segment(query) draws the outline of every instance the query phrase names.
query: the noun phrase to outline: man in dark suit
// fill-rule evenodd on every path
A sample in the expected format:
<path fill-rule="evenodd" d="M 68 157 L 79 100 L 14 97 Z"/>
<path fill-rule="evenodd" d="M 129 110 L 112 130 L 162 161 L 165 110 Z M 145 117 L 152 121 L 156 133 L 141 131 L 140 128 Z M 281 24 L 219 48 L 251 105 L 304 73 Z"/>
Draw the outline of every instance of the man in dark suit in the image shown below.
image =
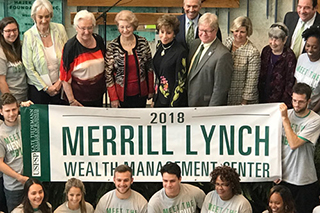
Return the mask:
<path fill-rule="evenodd" d="M 192 40 L 196 39 L 194 38 L 199 38 L 198 31 L 198 22 L 199 18 L 201 15 L 199 12 L 201 8 L 201 4 L 202 0 L 184 0 L 183 2 L 184 14 L 180 16 L 178 16 L 178 20 L 180 21 L 179 32 L 176 36 L 176 40 L 182 44 L 188 50 L 189 48 L 187 36 L 188 31 L 190 27 L 190 21 L 194 22 L 193 23 L 193 27 L 194 31 Z M 217 36 L 222 42 L 221 32 L 219 28 L 218 31 Z M 189 44 L 192 42 L 190 40 Z"/>
<path fill-rule="evenodd" d="M 196 39 L 191 43 L 188 60 L 190 67 L 188 71 L 188 104 L 190 107 L 209 106 L 215 106 L 226 105 L 227 101 L 227 95 L 230 87 L 233 68 L 233 64 L 232 55 L 216 36 L 219 27 L 216 14 L 206 13 L 199 18 L 199 39 Z"/>
<path fill-rule="evenodd" d="M 303 26 L 304 30 L 314 25 L 320 25 L 320 17 L 318 12 L 317 11 L 318 7 L 317 2 L 317 0 L 298 0 L 297 7 L 297 12 L 288 12 L 285 16 L 284 20 L 284 24 L 288 27 L 289 31 L 288 39 L 287 40 L 286 45 L 292 49 L 293 49 L 297 57 L 302 53 L 300 52 L 304 52 L 305 41 L 302 40 L 301 44 L 297 47 L 297 51 L 294 50 L 295 48 L 294 47 L 297 37 L 301 38 L 301 34 L 300 32 L 300 36 L 296 36 L 299 34 L 299 29 Z"/>

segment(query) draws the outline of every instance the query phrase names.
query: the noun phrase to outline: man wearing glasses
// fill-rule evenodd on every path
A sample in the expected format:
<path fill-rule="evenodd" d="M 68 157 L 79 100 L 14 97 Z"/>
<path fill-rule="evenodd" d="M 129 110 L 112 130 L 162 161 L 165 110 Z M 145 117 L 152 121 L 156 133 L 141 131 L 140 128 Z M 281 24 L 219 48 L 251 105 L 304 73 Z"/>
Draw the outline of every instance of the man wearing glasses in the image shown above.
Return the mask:
<path fill-rule="evenodd" d="M 232 55 L 216 36 L 219 26 L 217 16 L 211 13 L 204 13 L 199 20 L 199 39 L 196 39 L 192 44 L 190 48 L 188 60 L 189 67 L 188 74 L 188 104 L 190 107 L 211 106 L 219 106 L 227 104 L 227 97 L 230 86 L 233 69 L 233 62 Z"/>
<path fill-rule="evenodd" d="M 277 182 L 289 188 L 293 195 L 298 213 L 311 213 L 313 208 L 319 204 L 319 188 L 316 171 L 314 163 L 314 151 L 316 143 L 320 133 L 320 115 L 307 108 L 311 100 L 310 98 L 312 90 L 306 83 L 297 83 L 293 88 L 292 103 L 293 109 L 287 110 L 287 107 L 283 102 L 280 106 L 280 108 L 283 126 L 282 145 L 282 180 L 278 180 Z"/>

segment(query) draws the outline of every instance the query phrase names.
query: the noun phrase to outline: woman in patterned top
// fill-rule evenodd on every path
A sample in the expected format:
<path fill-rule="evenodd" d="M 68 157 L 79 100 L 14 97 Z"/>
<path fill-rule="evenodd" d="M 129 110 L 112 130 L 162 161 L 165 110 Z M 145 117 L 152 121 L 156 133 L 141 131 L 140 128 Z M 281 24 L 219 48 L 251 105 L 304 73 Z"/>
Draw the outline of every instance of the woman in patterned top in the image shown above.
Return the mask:
<path fill-rule="evenodd" d="M 179 21 L 176 16 L 170 15 L 163 15 L 157 22 L 157 29 L 159 33 L 160 41 L 157 46 L 157 50 L 153 59 L 154 70 L 156 75 L 156 81 L 154 101 L 154 107 L 171 107 L 175 106 L 180 107 L 187 106 L 186 89 L 186 81 L 187 75 L 186 62 L 187 52 L 183 46 L 178 42 L 176 41 L 175 36 L 179 31 Z"/>
<path fill-rule="evenodd" d="M 21 43 L 19 33 L 19 26 L 16 20 L 12 17 L 4 17 L 0 22 L 0 91 L 2 94 L 7 93 L 12 93 L 18 101 L 26 101 L 28 88 L 26 79 L 26 75 L 24 67 L 22 63 L 21 54 Z"/>
<path fill-rule="evenodd" d="M 63 83 L 63 87 L 67 96 L 69 104 L 73 106 L 82 106 L 103 107 L 103 96 L 106 90 L 105 81 L 105 65 L 104 63 L 105 47 L 102 37 L 92 32 L 96 23 L 94 15 L 86 10 L 80 10 L 74 18 L 74 27 L 78 33 L 75 36 L 68 40 L 64 47 L 60 71 L 60 79 Z"/>
<path fill-rule="evenodd" d="M 153 97 L 154 89 L 154 80 L 152 67 L 152 57 L 148 42 L 145 38 L 138 36 L 133 33 L 138 26 L 138 21 L 135 15 L 131 11 L 123 10 L 116 15 L 115 19 L 120 35 L 108 44 L 105 59 L 107 65 L 106 70 L 106 81 L 109 98 L 111 103 L 111 107 L 115 108 L 120 107 L 124 108 L 135 107 L 146 107 L 146 100 Z"/>
<path fill-rule="evenodd" d="M 228 105 L 241 105 L 258 103 L 258 91 L 257 87 L 260 68 L 260 54 L 256 47 L 252 43 L 248 38 L 248 37 L 252 35 L 252 25 L 251 21 L 248 17 L 240 16 L 234 20 L 230 29 L 233 35 L 232 37 L 227 38 L 224 44 L 230 51 L 232 54 L 234 62 L 233 66 L 234 70 L 232 77 L 231 86 L 228 95 Z"/>

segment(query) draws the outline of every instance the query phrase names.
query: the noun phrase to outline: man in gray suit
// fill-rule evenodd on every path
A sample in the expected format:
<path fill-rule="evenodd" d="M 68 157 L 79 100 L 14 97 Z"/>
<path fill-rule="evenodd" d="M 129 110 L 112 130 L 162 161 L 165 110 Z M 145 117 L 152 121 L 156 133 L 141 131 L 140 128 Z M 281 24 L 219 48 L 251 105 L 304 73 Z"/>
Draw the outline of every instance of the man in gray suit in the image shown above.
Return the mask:
<path fill-rule="evenodd" d="M 188 60 L 190 66 L 188 72 L 188 104 L 190 107 L 209 106 L 217 106 L 226 105 L 228 92 L 230 87 L 233 68 L 233 62 L 232 55 L 216 36 L 219 27 L 218 23 L 218 19 L 216 15 L 209 13 L 205 13 L 200 17 L 198 26 L 199 34 L 199 39 L 194 40 L 191 44 Z"/>

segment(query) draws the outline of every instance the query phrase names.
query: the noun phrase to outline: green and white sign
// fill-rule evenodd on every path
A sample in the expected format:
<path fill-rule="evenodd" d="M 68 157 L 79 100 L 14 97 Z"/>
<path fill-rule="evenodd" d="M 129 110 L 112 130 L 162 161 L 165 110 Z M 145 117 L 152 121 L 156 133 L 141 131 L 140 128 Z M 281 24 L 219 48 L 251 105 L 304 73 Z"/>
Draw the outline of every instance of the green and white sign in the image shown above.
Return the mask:
<path fill-rule="evenodd" d="M 21 109 L 22 121 L 22 132 L 24 159 L 24 171 L 25 175 L 39 178 L 44 181 L 65 181 L 71 177 L 77 177 L 84 181 L 112 181 L 114 169 L 119 165 L 125 163 L 133 168 L 135 181 L 161 181 L 160 167 L 168 161 L 175 161 L 181 166 L 183 181 L 208 181 L 210 172 L 218 165 L 227 165 L 237 169 L 242 181 L 247 182 L 272 181 L 281 177 L 281 133 L 282 129 L 279 108 L 279 104 L 262 104 L 260 105 L 235 106 L 192 108 L 158 108 L 136 109 L 122 109 L 58 106 L 50 106 L 34 105 L 30 107 Z"/>

